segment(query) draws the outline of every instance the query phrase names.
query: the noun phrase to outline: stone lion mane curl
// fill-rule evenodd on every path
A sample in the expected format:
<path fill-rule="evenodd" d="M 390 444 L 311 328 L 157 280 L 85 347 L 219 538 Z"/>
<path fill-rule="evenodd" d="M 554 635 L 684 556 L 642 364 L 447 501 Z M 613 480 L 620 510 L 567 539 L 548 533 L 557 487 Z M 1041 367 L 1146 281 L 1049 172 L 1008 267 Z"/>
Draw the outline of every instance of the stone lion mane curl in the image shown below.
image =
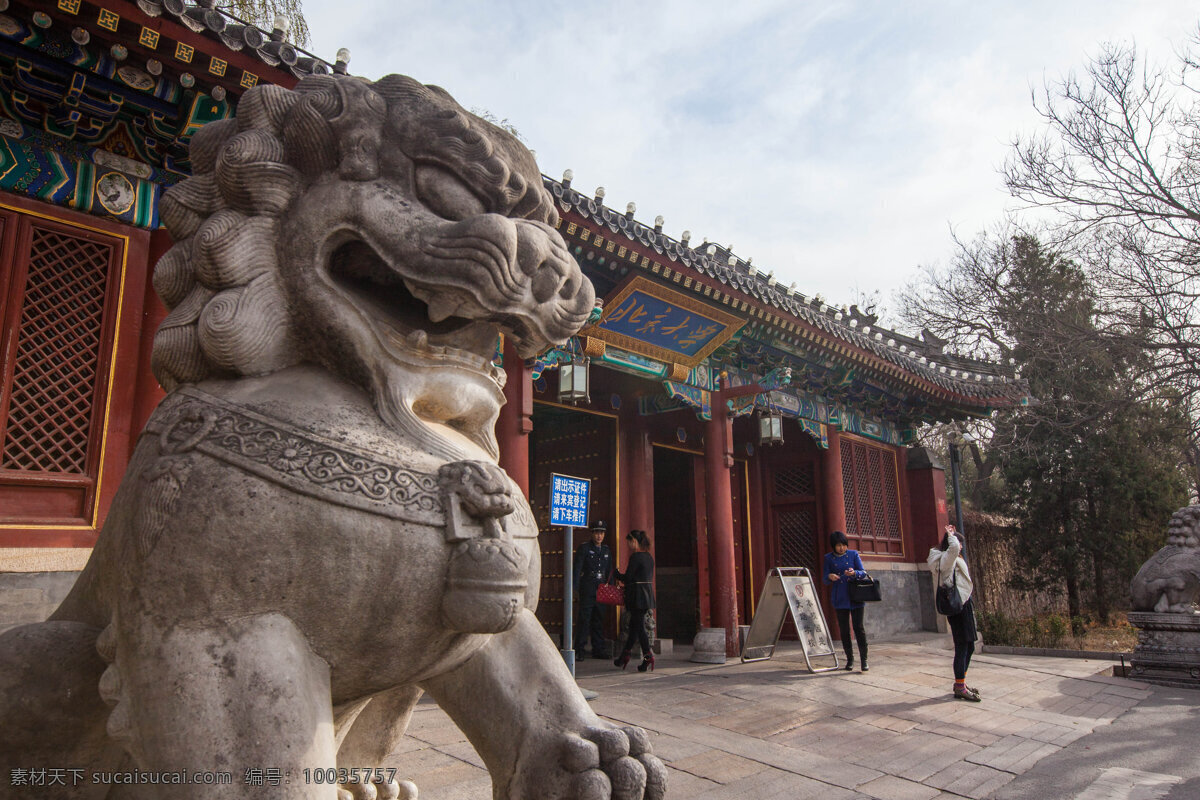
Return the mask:
<path fill-rule="evenodd" d="M 409 170 L 413 162 L 433 162 L 455 171 L 483 197 L 490 212 L 555 224 L 558 217 L 544 188 L 524 177 L 539 175 L 531 155 L 508 134 L 463 110 L 444 90 L 393 74 L 373 83 L 350 77 L 311 75 L 291 90 L 267 84 L 245 92 L 234 117 L 205 125 L 190 142 L 193 176 L 168 190 L 161 203 L 161 217 L 176 242 L 154 267 L 153 286 L 169 311 L 154 339 L 151 364 L 155 377 L 166 390 L 211 378 L 264 375 L 305 360 L 294 334 L 278 277 L 280 266 L 276 248 L 282 214 L 315 179 L 334 171 L 344 180 L 371 180 Z"/>

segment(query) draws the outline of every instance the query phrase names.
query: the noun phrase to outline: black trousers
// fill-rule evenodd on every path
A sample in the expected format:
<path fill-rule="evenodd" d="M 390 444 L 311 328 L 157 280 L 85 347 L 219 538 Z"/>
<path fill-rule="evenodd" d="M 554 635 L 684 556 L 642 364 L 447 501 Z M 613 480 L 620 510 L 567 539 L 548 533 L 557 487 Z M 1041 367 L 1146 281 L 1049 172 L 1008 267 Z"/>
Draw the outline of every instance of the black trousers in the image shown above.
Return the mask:
<path fill-rule="evenodd" d="M 954 644 L 954 657 L 953 666 L 955 679 L 960 680 L 964 679 L 974 652 L 977 635 L 976 621 L 973 611 L 973 597 L 968 599 L 961 613 L 947 617 L 947 621 L 951 631 Z"/>
<path fill-rule="evenodd" d="M 860 661 L 865 662 L 867 658 L 868 646 L 863 622 L 864 616 L 864 606 L 852 609 L 835 609 L 842 640 L 843 648 L 848 662 L 852 660 L 853 654 L 851 642 L 851 620 L 853 624 L 853 630 L 858 646 Z"/>
<path fill-rule="evenodd" d="M 604 612 L 605 606 L 596 601 L 597 583 L 582 582 L 580 588 L 579 618 L 575 633 L 574 649 L 580 652 L 590 640 L 593 657 L 603 657 L 607 648 L 603 630 Z"/>
<path fill-rule="evenodd" d="M 629 616 L 629 631 L 623 648 L 623 652 L 630 652 L 635 641 L 640 644 L 644 658 L 650 657 L 651 653 L 650 643 L 645 626 L 645 610 L 634 609 L 627 606 L 626 611 Z"/>
<path fill-rule="evenodd" d="M 954 643 L 954 655 L 953 664 L 954 676 L 956 680 L 964 680 L 975 648 L 974 641 L 966 642 L 960 642 L 956 640 Z"/>

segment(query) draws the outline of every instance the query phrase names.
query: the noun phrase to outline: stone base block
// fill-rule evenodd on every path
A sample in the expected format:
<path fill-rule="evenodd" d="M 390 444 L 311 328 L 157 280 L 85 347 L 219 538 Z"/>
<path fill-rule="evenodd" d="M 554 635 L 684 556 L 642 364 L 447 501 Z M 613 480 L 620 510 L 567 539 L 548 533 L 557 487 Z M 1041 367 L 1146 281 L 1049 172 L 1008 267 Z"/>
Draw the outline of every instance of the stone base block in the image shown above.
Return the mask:
<path fill-rule="evenodd" d="M 1138 643 L 1131 657 L 1128 677 L 1155 684 L 1187 688 L 1200 689 L 1200 614 L 1161 613 L 1155 612 L 1129 612 L 1129 622 L 1138 629 Z"/>
<path fill-rule="evenodd" d="M 67 595 L 78 576 L 78 572 L 0 573 L 0 631 L 25 624 L 45 621 Z"/>
<path fill-rule="evenodd" d="M 702 628 L 695 638 L 693 644 L 693 653 L 689 660 L 698 663 L 726 664 L 725 643 L 725 628 Z"/>

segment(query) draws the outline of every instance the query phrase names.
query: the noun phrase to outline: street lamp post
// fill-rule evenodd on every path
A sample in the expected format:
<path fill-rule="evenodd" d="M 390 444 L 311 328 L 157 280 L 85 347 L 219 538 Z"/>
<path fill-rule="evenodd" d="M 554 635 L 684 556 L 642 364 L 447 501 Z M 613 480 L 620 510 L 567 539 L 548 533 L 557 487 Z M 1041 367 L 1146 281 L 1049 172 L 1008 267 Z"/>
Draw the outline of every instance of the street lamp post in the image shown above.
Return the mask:
<path fill-rule="evenodd" d="M 964 534 L 960 487 L 960 450 L 956 436 L 949 441 L 949 452 L 951 471 L 952 488 L 954 495 L 954 502 L 956 517 L 956 526 L 960 534 Z"/>
<path fill-rule="evenodd" d="M 961 444 L 971 444 L 974 440 L 970 434 L 959 433 L 956 429 L 951 435 L 949 441 L 949 453 L 951 468 L 951 477 L 954 500 L 957 527 L 959 534 L 965 536 L 965 523 L 963 518 L 960 487 Z"/>

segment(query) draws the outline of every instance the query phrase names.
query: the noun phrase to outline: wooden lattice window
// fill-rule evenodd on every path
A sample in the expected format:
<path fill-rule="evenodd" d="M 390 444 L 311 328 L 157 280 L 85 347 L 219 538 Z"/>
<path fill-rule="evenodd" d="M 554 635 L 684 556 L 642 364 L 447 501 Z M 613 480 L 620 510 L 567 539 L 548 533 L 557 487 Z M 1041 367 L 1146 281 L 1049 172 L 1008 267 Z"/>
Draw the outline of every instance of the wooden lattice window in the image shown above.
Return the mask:
<path fill-rule="evenodd" d="M 779 511 L 777 518 L 781 566 L 792 566 L 813 567 L 819 563 L 819 555 L 816 548 L 816 522 L 812 507 L 798 507 Z"/>
<path fill-rule="evenodd" d="M 843 437 L 840 442 L 844 499 L 846 515 L 846 535 L 854 541 L 850 543 L 862 552 L 882 554 L 899 554 L 903 553 L 899 482 L 896 454 L 894 450 Z"/>
<path fill-rule="evenodd" d="M 774 471 L 774 494 L 776 498 L 783 498 L 793 496 L 812 496 L 815 491 L 814 465 L 810 462 L 779 468 Z"/>
<path fill-rule="evenodd" d="M 122 248 L 119 239 L 18 212 L 5 212 L 3 222 L 4 262 L 0 267 L 2 309 L 0 335 L 3 370 L 0 386 L 0 507 L 0 520 L 85 520 L 90 516 L 95 499 L 116 313 L 116 298 Z"/>

